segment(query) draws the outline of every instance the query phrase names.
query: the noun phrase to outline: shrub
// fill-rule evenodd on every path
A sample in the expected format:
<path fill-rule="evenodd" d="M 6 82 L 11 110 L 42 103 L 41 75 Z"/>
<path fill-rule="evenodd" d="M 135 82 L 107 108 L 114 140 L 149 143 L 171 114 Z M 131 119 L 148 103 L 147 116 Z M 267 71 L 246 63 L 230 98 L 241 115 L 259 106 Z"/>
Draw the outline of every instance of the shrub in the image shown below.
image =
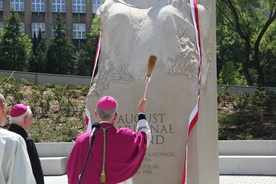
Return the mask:
<path fill-rule="evenodd" d="M 239 93 L 235 99 L 231 98 L 231 94 L 230 94 L 228 89 L 224 89 L 218 96 L 223 100 L 218 101 L 218 105 L 219 139 L 247 139 L 276 139 L 276 129 L 275 125 L 276 111 L 276 96 L 274 92 L 269 90 L 265 88 L 260 88 L 255 91 L 254 95 L 250 95 L 246 93 Z"/>
<path fill-rule="evenodd" d="M 29 135 L 33 138 L 35 142 L 66 142 L 75 140 L 78 135 L 86 131 L 85 114 L 84 110 L 85 108 L 85 100 L 87 93 L 83 93 L 84 90 L 88 92 L 87 87 L 81 88 L 79 85 L 77 89 L 73 85 L 69 84 L 63 87 L 59 85 L 54 86 L 50 84 L 36 85 L 23 79 L 19 84 L 12 76 L 8 81 L 6 77 L 0 77 L 0 93 L 4 95 L 8 104 L 8 109 L 11 109 L 12 105 L 19 103 L 23 103 L 30 106 L 33 114 L 34 122 L 29 131 Z"/>

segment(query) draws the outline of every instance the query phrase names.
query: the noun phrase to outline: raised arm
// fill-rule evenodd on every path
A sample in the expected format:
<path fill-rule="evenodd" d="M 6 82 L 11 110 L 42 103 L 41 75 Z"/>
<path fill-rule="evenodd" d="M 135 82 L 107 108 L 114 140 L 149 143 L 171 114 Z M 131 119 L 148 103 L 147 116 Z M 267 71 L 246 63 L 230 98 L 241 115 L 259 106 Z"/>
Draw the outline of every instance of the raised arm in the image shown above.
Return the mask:
<path fill-rule="evenodd" d="M 145 112 L 147 107 L 147 103 L 146 99 L 142 98 L 139 103 L 138 106 L 138 113 L 139 111 L 138 117 L 137 132 L 144 132 L 146 134 L 147 138 L 147 146 L 149 146 L 151 139 L 151 132 L 150 128 L 148 124 L 148 121 L 146 119 Z"/>

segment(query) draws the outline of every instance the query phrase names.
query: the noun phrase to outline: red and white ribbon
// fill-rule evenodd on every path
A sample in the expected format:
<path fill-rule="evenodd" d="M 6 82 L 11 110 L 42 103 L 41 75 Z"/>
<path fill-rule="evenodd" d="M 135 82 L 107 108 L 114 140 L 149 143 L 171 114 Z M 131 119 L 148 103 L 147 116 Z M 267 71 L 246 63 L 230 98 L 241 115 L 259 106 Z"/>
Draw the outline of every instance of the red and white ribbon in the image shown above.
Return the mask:
<path fill-rule="evenodd" d="M 187 180 L 188 162 L 188 146 L 190 134 L 193 128 L 197 122 L 198 121 L 199 111 L 200 98 L 201 82 L 202 54 L 200 38 L 199 19 L 198 13 L 198 9 L 196 0 L 190 0 L 191 12 L 195 29 L 195 33 L 196 37 L 197 47 L 199 55 L 198 57 L 199 61 L 198 76 L 198 93 L 197 102 L 192 112 L 189 117 L 189 122 L 188 126 L 186 143 L 184 159 L 184 170 L 181 184 L 187 184 Z"/>
<path fill-rule="evenodd" d="M 99 35 L 98 42 L 96 52 L 95 61 L 94 59 L 94 64 L 92 72 L 91 82 L 90 83 L 90 88 L 93 82 L 95 73 L 99 58 L 99 55 L 101 47 L 101 36 L 102 38 L 101 31 Z M 91 131 L 92 126 L 90 113 L 87 107 L 87 105 L 85 109 L 86 116 L 87 132 L 90 131 Z"/>
<path fill-rule="evenodd" d="M 95 60 L 94 61 L 94 65 L 93 67 L 91 80 L 90 85 L 91 87 L 94 77 L 96 68 L 98 63 L 100 50 L 101 48 L 101 39 L 102 35 L 101 31 L 99 35 L 98 42 L 96 52 Z"/>

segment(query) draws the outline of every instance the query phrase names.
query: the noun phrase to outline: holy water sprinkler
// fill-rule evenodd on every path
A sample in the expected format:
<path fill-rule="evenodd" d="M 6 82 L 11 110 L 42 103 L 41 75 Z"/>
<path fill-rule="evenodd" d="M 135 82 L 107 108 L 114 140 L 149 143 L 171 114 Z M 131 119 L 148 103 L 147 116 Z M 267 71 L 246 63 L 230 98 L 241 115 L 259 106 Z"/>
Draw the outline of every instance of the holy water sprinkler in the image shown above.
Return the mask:
<path fill-rule="evenodd" d="M 151 55 L 148 60 L 148 64 L 147 73 L 145 77 L 146 85 L 144 93 L 144 97 L 143 98 L 145 99 L 147 91 L 148 84 L 150 81 L 152 74 L 152 72 L 156 63 L 157 59 L 157 56 L 153 55 Z"/>

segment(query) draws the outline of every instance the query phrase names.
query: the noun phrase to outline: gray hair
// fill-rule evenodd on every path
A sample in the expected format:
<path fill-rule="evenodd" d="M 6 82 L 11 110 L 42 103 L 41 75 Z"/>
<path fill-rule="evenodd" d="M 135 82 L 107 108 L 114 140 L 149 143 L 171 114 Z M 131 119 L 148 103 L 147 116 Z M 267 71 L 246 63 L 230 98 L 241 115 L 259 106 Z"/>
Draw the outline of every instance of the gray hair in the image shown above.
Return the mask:
<path fill-rule="evenodd" d="M 6 103 L 6 101 L 3 95 L 1 93 L 0 95 L 0 104 Z"/>
<path fill-rule="evenodd" d="M 104 121 L 108 120 L 117 112 L 117 108 L 109 110 L 104 110 L 100 108 L 97 107 L 96 109 L 96 113 L 97 112 L 100 119 Z"/>
<path fill-rule="evenodd" d="M 26 116 L 29 117 L 32 115 L 32 112 L 29 106 L 27 106 L 27 111 L 23 114 L 21 116 L 15 117 L 10 117 L 12 116 L 9 117 L 10 123 L 18 122 L 22 122 Z"/>

